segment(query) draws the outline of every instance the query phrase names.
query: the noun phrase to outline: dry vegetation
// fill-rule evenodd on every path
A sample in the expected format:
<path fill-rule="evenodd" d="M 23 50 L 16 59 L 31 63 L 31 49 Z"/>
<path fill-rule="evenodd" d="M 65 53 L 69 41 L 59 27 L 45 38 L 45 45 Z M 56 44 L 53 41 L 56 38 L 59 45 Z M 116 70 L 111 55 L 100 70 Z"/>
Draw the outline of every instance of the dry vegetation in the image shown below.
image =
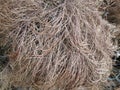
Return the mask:
<path fill-rule="evenodd" d="M 115 46 L 117 46 L 116 54 L 113 58 L 113 64 L 114 62 L 113 66 L 113 69 L 110 76 L 108 80 L 110 85 L 108 86 L 113 88 L 111 89 L 110 88 L 106 90 L 119 90 L 120 90 L 120 79 L 119 75 L 120 77 L 120 71 L 119 73 L 120 69 L 120 55 L 119 57 L 120 51 L 120 0 L 103 0 L 100 5 L 99 10 L 99 11 L 103 13 L 101 14 L 103 19 L 107 20 L 108 22 L 115 26 L 115 28 L 114 28 L 112 33 L 113 37 L 112 40 L 113 38 L 113 42 Z"/>
<path fill-rule="evenodd" d="M 88 88 L 88 90 L 93 90 L 91 89 L 98 90 L 102 88 L 99 86 L 106 82 L 112 68 L 112 63 L 111 56 L 112 58 L 113 47 L 111 41 L 111 29 L 114 27 L 104 20 L 102 19 L 97 10 L 97 5 L 98 1 L 96 0 L 50 0 L 0 0 L 0 35 L 1 45 L 10 44 L 10 49 L 5 52 L 9 57 L 9 62 L 6 67 L 1 73 L 1 89 L 4 90 L 12 85 L 16 87 L 30 87 L 35 88 L 38 90 L 82 90 L 82 88 Z"/>

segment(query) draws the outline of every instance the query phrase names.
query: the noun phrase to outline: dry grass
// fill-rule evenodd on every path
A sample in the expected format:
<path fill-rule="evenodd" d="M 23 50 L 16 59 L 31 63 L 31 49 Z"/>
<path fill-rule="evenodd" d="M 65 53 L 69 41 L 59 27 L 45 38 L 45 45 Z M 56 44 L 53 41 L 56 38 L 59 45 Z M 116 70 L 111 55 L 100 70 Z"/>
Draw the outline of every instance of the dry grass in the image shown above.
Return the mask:
<path fill-rule="evenodd" d="M 112 64 L 111 59 L 112 51 L 112 47 L 110 31 L 111 26 L 106 22 L 99 16 L 99 12 L 97 10 L 97 0 L 51 0 L 11 0 L 7 1 L 3 0 L 0 0 L 2 2 L 0 6 L 5 6 L 5 15 L 2 8 L 0 12 L 1 28 L 1 33 L 8 30 L 8 36 L 7 40 L 11 39 L 13 40 L 12 45 L 12 52 L 18 52 L 18 56 L 12 57 L 9 63 L 11 70 L 5 72 L 6 68 L 1 74 L 5 77 L 0 78 L 8 82 L 5 87 L 10 85 L 21 86 L 32 86 L 40 90 L 79 90 L 80 87 L 90 87 L 94 85 L 95 90 L 99 89 L 99 84 L 100 82 L 105 82 L 110 73 L 111 68 Z M 7 21 L 3 24 L 2 19 Z M 6 19 L 3 18 L 6 17 Z M 97 85 L 98 87 L 95 87 Z"/>
<path fill-rule="evenodd" d="M 118 47 L 119 49 L 120 43 L 119 41 L 120 37 L 120 0 L 104 0 L 104 1 L 101 5 L 99 10 L 103 12 L 102 15 L 104 19 L 105 19 L 110 23 L 116 26 L 116 27 L 113 32 L 114 38 L 117 43 L 116 44 Z M 105 1 L 107 1 L 106 5 L 105 2 Z"/>

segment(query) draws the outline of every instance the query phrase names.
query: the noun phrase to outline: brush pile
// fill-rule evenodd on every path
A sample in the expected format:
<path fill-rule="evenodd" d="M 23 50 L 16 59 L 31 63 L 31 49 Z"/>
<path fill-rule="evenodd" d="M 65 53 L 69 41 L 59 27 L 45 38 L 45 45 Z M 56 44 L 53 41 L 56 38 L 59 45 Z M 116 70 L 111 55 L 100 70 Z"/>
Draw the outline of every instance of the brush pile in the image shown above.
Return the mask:
<path fill-rule="evenodd" d="M 111 59 L 113 47 L 111 41 L 111 36 L 110 31 L 112 26 L 110 25 L 100 17 L 99 13 L 97 10 L 97 0 L 8 0 L 0 0 L 0 33 L 5 34 L 6 35 L 4 44 L 10 42 L 11 49 L 6 54 L 15 54 L 8 59 L 10 60 L 7 66 L 1 73 L 1 79 L 3 83 L 2 89 L 7 88 L 12 85 L 18 87 L 16 86 L 27 87 L 31 87 L 36 88 L 40 90 L 81 90 L 81 87 L 93 87 L 97 90 L 102 82 L 106 82 L 111 70 L 112 65 L 112 61 Z M 88 89 L 91 90 L 93 89 Z"/>
<path fill-rule="evenodd" d="M 113 39 L 114 46 L 118 47 L 117 48 L 116 52 L 115 50 L 115 55 L 113 57 L 113 68 L 111 74 L 108 79 L 108 83 L 110 84 L 106 87 L 107 89 L 105 90 L 116 90 L 118 87 L 118 90 L 120 90 L 119 86 L 120 88 L 120 0 L 102 0 L 102 1 L 99 8 L 100 12 L 102 12 L 101 16 L 103 16 L 101 17 L 116 27 L 113 29 L 112 35 L 115 36 L 111 39 Z"/>

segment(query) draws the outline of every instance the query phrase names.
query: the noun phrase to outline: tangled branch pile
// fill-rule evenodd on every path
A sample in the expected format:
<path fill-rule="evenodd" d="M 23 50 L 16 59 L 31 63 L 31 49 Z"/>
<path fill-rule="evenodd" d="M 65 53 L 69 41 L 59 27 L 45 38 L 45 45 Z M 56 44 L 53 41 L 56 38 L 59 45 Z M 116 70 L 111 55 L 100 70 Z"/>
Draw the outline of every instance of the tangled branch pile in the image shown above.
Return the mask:
<path fill-rule="evenodd" d="M 102 82 L 105 82 L 110 73 L 111 68 L 112 64 L 111 57 L 112 53 L 112 47 L 110 31 L 111 26 L 100 17 L 96 6 L 97 0 L 38 0 L 0 0 L 0 25 L 1 33 L 6 33 L 6 41 L 5 43 L 11 40 L 11 48 L 13 49 L 8 52 L 10 54 L 14 52 L 17 52 L 16 56 L 11 58 L 9 63 L 5 70 L 3 70 L 1 80 L 5 81 L 6 88 L 8 81 L 8 85 L 34 87 L 41 90 L 71 90 L 75 89 L 78 90 L 81 86 L 85 87 L 89 87 L 97 85 Z M 10 70 L 7 69 L 10 68 Z"/>
<path fill-rule="evenodd" d="M 115 27 L 112 33 L 114 37 L 113 38 L 114 45 L 117 46 L 117 50 L 115 52 L 115 56 L 113 58 L 113 68 L 111 74 L 108 79 L 108 86 L 105 88 L 110 88 L 110 90 L 117 90 L 115 89 L 119 90 L 120 88 L 120 0 L 102 0 L 102 2 L 101 2 L 99 7 L 99 11 L 103 13 L 101 14 L 103 19 L 107 20 L 107 21 L 115 26 Z"/>

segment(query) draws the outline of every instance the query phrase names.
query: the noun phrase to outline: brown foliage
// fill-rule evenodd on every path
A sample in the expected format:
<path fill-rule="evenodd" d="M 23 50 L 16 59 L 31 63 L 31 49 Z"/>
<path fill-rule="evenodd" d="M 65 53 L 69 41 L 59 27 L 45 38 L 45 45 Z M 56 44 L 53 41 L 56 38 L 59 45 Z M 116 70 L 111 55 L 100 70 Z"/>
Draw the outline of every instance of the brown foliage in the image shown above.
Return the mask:
<path fill-rule="evenodd" d="M 53 1 L 45 0 L 11 0 L 2 3 L 4 3 L 6 7 L 5 10 L 8 10 L 9 13 L 4 14 L 11 21 L 7 23 L 10 25 L 9 30 L 10 28 L 9 36 L 13 41 L 12 48 L 12 52 L 19 51 L 15 61 L 9 64 L 11 68 L 10 74 L 7 73 L 8 77 L 7 79 L 10 84 L 21 86 L 31 86 L 39 88 L 41 90 L 79 90 L 80 87 L 89 87 L 97 85 L 102 82 L 106 82 L 106 77 L 108 77 L 110 72 L 112 63 L 111 62 L 111 55 L 112 47 L 110 31 L 110 25 L 106 22 L 99 16 L 99 12 L 97 11 L 96 0 L 85 0 L 87 1 L 81 0 L 51 0 Z M 1 20 L 4 18 L 0 16 Z M 4 31 L 4 25 L 2 25 L 3 29 Z M 5 0 L 0 0 L 3 1 Z"/>
<path fill-rule="evenodd" d="M 102 0 L 102 1 L 100 5 L 98 10 L 103 13 L 101 14 L 103 18 L 109 22 L 110 23 L 116 26 L 118 27 L 115 27 L 112 34 L 113 34 L 115 41 L 116 45 L 120 46 L 120 41 L 119 43 L 120 35 L 120 0 Z"/>
<path fill-rule="evenodd" d="M 104 18 L 110 22 L 111 23 L 118 24 L 116 25 L 120 24 L 120 0 L 103 0 L 99 8 L 100 11 L 103 11 L 103 16 L 102 14 L 103 18 Z"/>

